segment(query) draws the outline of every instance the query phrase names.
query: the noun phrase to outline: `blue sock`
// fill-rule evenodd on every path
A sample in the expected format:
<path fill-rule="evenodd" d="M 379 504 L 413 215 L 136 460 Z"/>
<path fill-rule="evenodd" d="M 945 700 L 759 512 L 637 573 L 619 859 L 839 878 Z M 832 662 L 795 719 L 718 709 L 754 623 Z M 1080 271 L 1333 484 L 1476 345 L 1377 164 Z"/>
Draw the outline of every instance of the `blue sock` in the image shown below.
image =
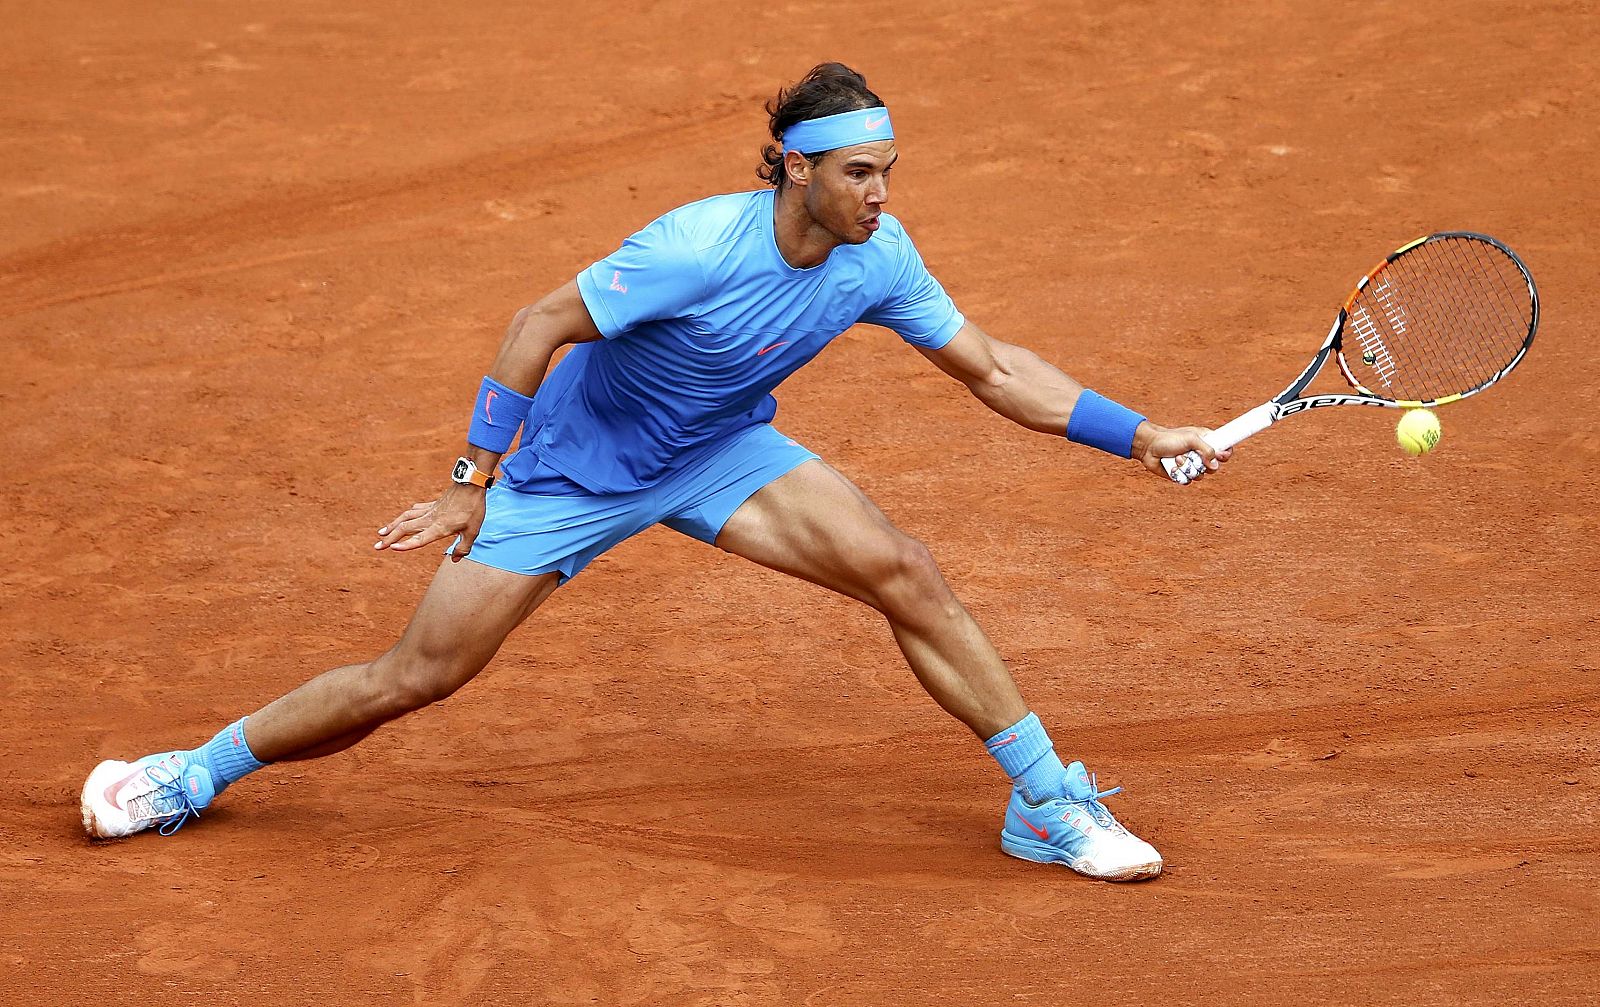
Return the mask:
<path fill-rule="evenodd" d="M 1031 713 L 1010 727 L 1003 729 L 985 742 L 986 749 L 1022 792 L 1024 799 L 1033 804 L 1065 796 L 1065 769 L 1036 715 Z"/>
<path fill-rule="evenodd" d="M 245 717 L 221 730 L 211 741 L 191 753 L 195 759 L 203 764 L 211 774 L 216 793 L 220 794 L 227 786 L 264 766 L 252 753 L 245 738 Z"/>

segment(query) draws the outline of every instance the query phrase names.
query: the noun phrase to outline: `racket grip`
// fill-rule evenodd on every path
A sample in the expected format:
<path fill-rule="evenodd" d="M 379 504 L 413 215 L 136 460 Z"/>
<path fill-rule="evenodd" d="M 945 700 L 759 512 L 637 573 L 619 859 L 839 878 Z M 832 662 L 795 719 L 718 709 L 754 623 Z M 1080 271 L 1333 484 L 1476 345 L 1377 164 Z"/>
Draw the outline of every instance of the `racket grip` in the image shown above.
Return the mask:
<path fill-rule="evenodd" d="M 1202 437 L 1214 451 L 1226 450 L 1270 426 L 1278 417 L 1276 402 L 1267 402 L 1251 410 Z M 1175 483 L 1185 484 L 1200 474 L 1205 464 L 1197 452 L 1190 452 L 1180 458 L 1164 458 L 1161 463 L 1169 476 Z"/>

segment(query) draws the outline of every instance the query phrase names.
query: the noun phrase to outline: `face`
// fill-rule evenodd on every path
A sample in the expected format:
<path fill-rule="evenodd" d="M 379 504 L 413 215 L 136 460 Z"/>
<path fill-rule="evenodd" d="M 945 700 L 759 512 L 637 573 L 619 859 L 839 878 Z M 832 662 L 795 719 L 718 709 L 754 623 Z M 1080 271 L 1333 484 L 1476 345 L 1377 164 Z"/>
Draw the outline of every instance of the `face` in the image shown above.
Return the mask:
<path fill-rule="evenodd" d="M 791 178 L 804 188 L 804 205 L 812 220 L 842 243 L 864 244 L 879 227 L 879 215 L 888 198 L 889 175 L 898 156 L 893 140 L 885 140 L 829 151 L 814 167 L 797 155 L 798 165 L 805 177 L 791 169 Z"/>

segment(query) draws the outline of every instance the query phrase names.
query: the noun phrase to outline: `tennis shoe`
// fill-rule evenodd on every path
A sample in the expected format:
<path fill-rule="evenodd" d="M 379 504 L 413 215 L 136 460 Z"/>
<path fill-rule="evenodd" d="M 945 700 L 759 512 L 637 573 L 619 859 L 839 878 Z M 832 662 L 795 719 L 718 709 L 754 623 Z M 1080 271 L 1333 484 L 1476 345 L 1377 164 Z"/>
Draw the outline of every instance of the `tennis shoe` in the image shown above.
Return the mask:
<path fill-rule="evenodd" d="M 1097 791 L 1097 782 L 1081 762 L 1074 761 L 1066 769 L 1067 796 L 1033 804 L 1024 797 L 1020 788 L 1013 788 L 1001 835 L 1001 850 L 1014 857 L 1041 863 L 1060 863 L 1085 876 L 1108 881 L 1131 881 L 1152 878 L 1160 873 L 1163 862 L 1156 849 L 1127 830 L 1100 801 L 1121 791 L 1120 786 L 1104 792 Z"/>
<path fill-rule="evenodd" d="M 91 839 L 122 838 L 158 825 L 162 835 L 170 835 L 211 803 L 216 792 L 210 771 L 189 752 L 176 751 L 147 756 L 132 764 L 115 760 L 102 761 L 88 776 L 80 796 L 83 827 Z"/>

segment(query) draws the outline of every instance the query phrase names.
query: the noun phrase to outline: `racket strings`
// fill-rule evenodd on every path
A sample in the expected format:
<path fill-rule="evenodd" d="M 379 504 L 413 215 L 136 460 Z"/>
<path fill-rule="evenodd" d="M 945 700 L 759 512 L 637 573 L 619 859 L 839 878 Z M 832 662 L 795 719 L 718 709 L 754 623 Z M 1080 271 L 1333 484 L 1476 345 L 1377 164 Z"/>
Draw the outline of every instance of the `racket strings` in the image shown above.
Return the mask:
<path fill-rule="evenodd" d="M 1530 335 L 1534 307 L 1527 283 L 1516 261 L 1492 243 L 1469 237 L 1450 236 L 1428 241 L 1405 252 L 1372 277 L 1350 305 L 1341 353 L 1352 375 L 1371 392 L 1391 399 L 1427 401 L 1469 392 L 1497 378 L 1515 359 Z"/>
<path fill-rule="evenodd" d="M 1443 239 L 1418 248 L 1419 255 L 1403 256 L 1389 266 L 1402 293 L 1396 300 L 1412 321 L 1394 349 L 1406 362 L 1398 375 L 1398 398 L 1427 399 L 1463 392 L 1491 379 L 1512 357 L 1526 332 L 1526 321 L 1519 321 L 1508 295 L 1512 292 L 1494 268 L 1503 257 L 1493 246 L 1469 239 Z M 1514 271 L 1516 267 L 1507 260 L 1505 265 Z"/>

